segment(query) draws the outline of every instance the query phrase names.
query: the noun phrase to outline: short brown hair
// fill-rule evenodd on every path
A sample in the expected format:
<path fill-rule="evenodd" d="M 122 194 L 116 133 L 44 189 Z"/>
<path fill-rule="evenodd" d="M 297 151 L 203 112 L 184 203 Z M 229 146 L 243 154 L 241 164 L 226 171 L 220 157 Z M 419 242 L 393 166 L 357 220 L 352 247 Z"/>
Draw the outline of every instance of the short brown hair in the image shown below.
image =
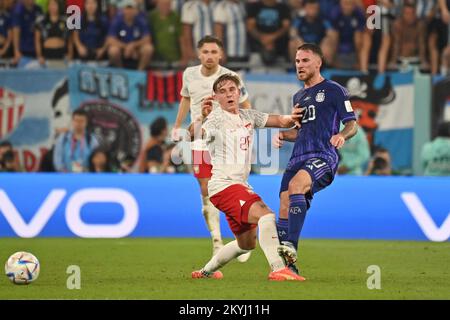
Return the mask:
<path fill-rule="evenodd" d="M 238 88 L 240 88 L 240 83 L 241 85 L 240 79 L 237 75 L 230 73 L 229 73 L 221 75 L 219 78 L 218 77 L 215 81 L 213 85 L 213 90 L 215 93 L 219 89 L 220 85 L 226 81 L 231 81 L 235 83 Z"/>
<path fill-rule="evenodd" d="M 305 43 L 303 44 L 297 48 L 297 51 L 310 51 L 314 54 L 320 57 L 321 61 L 324 61 L 323 53 L 320 47 L 320 46 L 317 45 L 313 43 Z"/>
<path fill-rule="evenodd" d="M 216 43 L 221 49 L 225 48 L 223 47 L 223 43 L 219 38 L 209 35 L 207 35 L 198 41 L 197 46 L 198 49 L 202 47 L 205 43 Z"/>

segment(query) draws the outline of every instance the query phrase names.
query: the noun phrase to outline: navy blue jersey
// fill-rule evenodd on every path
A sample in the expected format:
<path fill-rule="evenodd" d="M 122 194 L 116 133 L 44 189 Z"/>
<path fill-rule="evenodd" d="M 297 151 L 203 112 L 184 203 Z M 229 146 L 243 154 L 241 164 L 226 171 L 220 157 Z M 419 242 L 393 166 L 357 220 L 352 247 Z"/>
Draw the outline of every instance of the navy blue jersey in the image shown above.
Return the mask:
<path fill-rule="evenodd" d="M 110 25 L 108 35 L 115 37 L 120 41 L 125 43 L 129 43 L 135 41 L 141 40 L 144 36 L 150 35 L 150 29 L 148 24 L 146 20 L 141 15 L 137 15 L 134 20 L 131 26 L 126 23 L 123 15 L 118 14 L 114 19 Z"/>
<path fill-rule="evenodd" d="M 105 37 L 109 27 L 107 18 L 105 16 L 101 16 L 94 20 L 89 20 L 83 17 L 82 23 L 82 27 L 79 31 L 79 36 L 81 43 L 90 49 L 96 49 L 100 48 L 104 45 Z"/>
<path fill-rule="evenodd" d="M 351 106 L 347 90 L 336 82 L 329 80 L 325 80 L 312 87 L 300 89 L 293 97 L 293 105 L 299 104 L 300 106 L 305 108 L 300 130 L 296 139 L 292 155 L 288 165 L 289 167 L 298 162 L 309 158 L 316 157 L 322 158 L 328 161 L 333 165 L 337 165 L 338 161 L 338 157 L 336 149 L 330 142 L 331 137 L 339 132 L 340 122 L 345 123 L 351 120 L 356 120 L 355 114 Z"/>
<path fill-rule="evenodd" d="M 312 43 L 320 45 L 320 43 L 326 35 L 326 32 L 331 29 L 331 25 L 329 21 L 319 16 L 314 21 L 310 22 L 304 17 L 296 17 L 292 24 L 292 26 L 303 40 L 308 43 Z"/>
<path fill-rule="evenodd" d="M 0 35 L 4 37 L 5 38 L 7 38 L 8 33 L 12 28 L 11 21 L 11 17 L 8 11 L 3 11 L 1 12 L 0 13 Z"/>
<path fill-rule="evenodd" d="M 41 8 L 35 4 L 34 4 L 30 12 L 22 3 L 18 3 L 14 9 L 12 19 L 12 26 L 20 28 L 20 41 L 19 39 L 20 50 L 24 52 L 33 54 L 35 51 L 34 37 L 35 25 L 36 20 L 42 13 Z"/>

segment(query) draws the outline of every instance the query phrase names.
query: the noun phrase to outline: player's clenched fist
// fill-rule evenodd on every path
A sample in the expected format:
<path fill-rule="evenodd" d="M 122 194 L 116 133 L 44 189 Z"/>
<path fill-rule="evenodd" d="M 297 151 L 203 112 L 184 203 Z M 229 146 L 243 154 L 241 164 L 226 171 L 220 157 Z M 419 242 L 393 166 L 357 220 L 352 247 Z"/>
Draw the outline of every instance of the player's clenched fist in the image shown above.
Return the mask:
<path fill-rule="evenodd" d="M 203 118 L 206 118 L 212 110 L 213 106 L 213 102 L 214 98 L 211 96 L 209 96 L 203 99 L 201 104 L 202 114 Z"/>
<path fill-rule="evenodd" d="M 330 143 L 335 147 L 338 149 L 339 149 L 344 145 L 345 141 L 345 139 L 343 135 L 339 133 L 337 134 L 332 136 L 330 140 Z"/>
<path fill-rule="evenodd" d="M 297 129 L 301 127 L 300 121 L 304 115 L 305 108 L 300 108 L 300 104 L 296 104 L 292 110 L 291 116 L 292 116 L 294 120 L 295 126 Z"/>
<path fill-rule="evenodd" d="M 283 138 L 283 133 L 281 132 L 279 132 L 273 136 L 272 139 L 272 143 L 275 148 L 280 148 L 282 147 L 284 143 Z"/>

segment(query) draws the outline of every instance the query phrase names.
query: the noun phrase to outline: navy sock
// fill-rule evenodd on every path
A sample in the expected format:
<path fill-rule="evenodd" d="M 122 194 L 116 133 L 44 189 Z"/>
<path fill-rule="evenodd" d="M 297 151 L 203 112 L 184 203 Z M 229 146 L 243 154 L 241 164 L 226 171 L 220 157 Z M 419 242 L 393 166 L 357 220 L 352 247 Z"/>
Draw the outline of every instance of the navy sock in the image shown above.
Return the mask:
<path fill-rule="evenodd" d="M 304 194 L 293 194 L 289 196 L 290 203 L 289 208 L 289 218 L 288 223 L 289 227 L 288 236 L 288 241 L 294 245 L 297 250 L 298 246 L 298 241 L 304 222 L 306 216 L 307 206 L 306 200 Z"/>
<path fill-rule="evenodd" d="M 283 241 L 288 241 L 288 219 L 279 218 L 276 225 L 277 227 L 278 234 L 280 243 Z"/>

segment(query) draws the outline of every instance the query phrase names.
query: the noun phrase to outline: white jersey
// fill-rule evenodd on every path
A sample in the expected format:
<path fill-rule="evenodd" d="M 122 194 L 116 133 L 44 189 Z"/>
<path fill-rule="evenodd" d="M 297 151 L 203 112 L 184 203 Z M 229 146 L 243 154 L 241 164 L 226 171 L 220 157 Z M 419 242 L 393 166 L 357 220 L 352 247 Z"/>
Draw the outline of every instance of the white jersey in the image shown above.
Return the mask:
<path fill-rule="evenodd" d="M 182 23 L 192 25 L 192 29 L 193 47 L 196 48 L 198 41 L 207 35 L 214 35 L 213 24 L 213 7 L 215 6 L 215 2 L 211 1 L 208 5 L 200 0 L 191 0 L 184 3 L 182 7 L 181 20 Z"/>
<path fill-rule="evenodd" d="M 201 116 L 201 102 L 205 97 L 213 95 L 213 84 L 217 78 L 224 74 L 230 73 L 237 75 L 236 73 L 220 65 L 216 73 L 207 77 L 201 73 L 201 65 L 186 68 L 183 74 L 183 85 L 180 93 L 182 97 L 190 97 L 190 105 L 191 123 L 193 122 Z M 200 140 L 196 140 L 191 144 L 192 150 L 208 150 L 204 141 Z M 239 103 L 241 103 L 248 99 L 248 94 L 244 86 L 241 86 L 241 94 Z"/>
<path fill-rule="evenodd" d="M 202 127 L 205 132 L 205 138 L 211 158 L 212 170 L 212 176 L 208 184 L 208 194 L 211 196 L 234 184 L 241 184 L 249 188 L 251 188 L 247 181 L 250 172 L 254 129 L 265 127 L 269 114 L 250 109 L 240 109 L 238 114 L 233 114 L 224 110 L 219 106 L 210 113 Z"/>
<path fill-rule="evenodd" d="M 226 53 L 228 57 L 237 58 L 247 57 L 247 41 L 245 21 L 246 14 L 245 13 L 245 5 L 241 2 L 237 2 L 225 0 L 217 4 L 214 10 L 214 22 L 224 25 L 224 30 Z"/>

